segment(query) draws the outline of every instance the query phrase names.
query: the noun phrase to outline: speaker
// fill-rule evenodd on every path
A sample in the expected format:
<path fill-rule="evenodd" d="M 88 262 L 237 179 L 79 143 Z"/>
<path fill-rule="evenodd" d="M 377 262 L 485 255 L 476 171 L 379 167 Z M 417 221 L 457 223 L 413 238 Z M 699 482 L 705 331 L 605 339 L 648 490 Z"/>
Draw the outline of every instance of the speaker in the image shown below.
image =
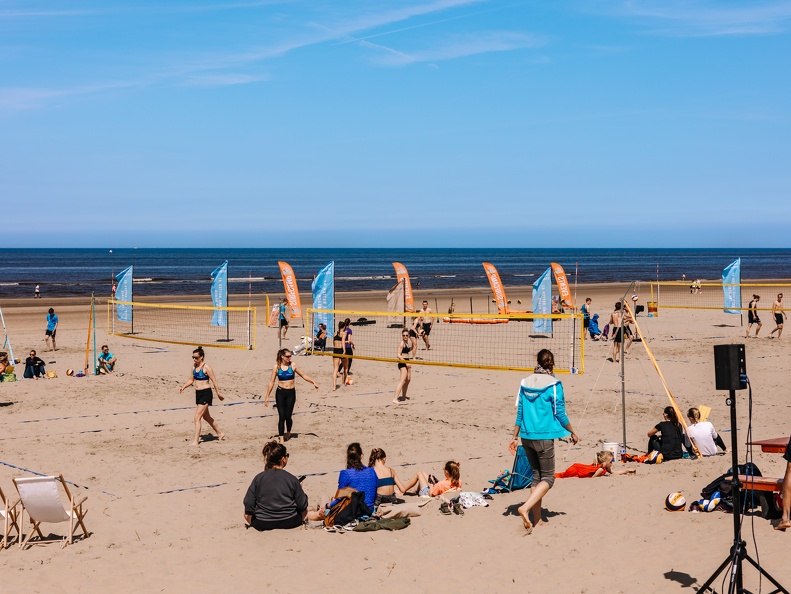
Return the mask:
<path fill-rule="evenodd" d="M 746 367 L 745 344 L 730 344 L 726 345 L 714 345 L 715 375 L 716 390 L 742 390 L 747 388 L 746 381 L 743 381 L 741 376 L 746 374 Z"/>

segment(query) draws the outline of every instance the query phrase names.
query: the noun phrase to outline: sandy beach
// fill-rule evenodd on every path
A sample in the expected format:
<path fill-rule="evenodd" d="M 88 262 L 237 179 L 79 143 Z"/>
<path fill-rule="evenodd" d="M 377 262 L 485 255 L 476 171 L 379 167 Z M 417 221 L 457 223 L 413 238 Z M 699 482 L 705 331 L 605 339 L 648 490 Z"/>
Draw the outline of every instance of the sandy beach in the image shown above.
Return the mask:
<path fill-rule="evenodd" d="M 374 587 L 384 591 L 672 592 L 701 585 L 724 559 L 732 543 L 732 517 L 724 513 L 670 513 L 662 507 L 666 494 L 680 490 L 689 501 L 698 500 L 701 488 L 730 467 L 730 455 L 670 462 L 656 466 L 631 464 L 637 475 L 558 480 L 544 501 L 545 524 L 526 537 L 515 509 L 526 499 L 526 491 L 496 495 L 488 508 L 471 508 L 462 516 L 442 516 L 433 500 L 405 531 L 341 534 L 315 529 L 260 533 L 243 527 L 242 499 L 252 478 L 263 469 L 261 446 L 276 433 L 277 413 L 256 397 L 264 394 L 278 344 L 277 330 L 265 327 L 262 295 L 252 297 L 258 311 L 258 347 L 252 351 L 207 348 L 207 361 L 213 366 L 226 399 L 211 410 L 228 439 L 221 442 L 208 437 L 198 448 L 190 448 L 195 392 L 177 393 L 191 371 L 191 346 L 138 341 L 106 335 L 104 308 L 100 306 L 98 343 L 108 343 L 119 360 L 118 373 L 107 377 L 66 377 L 66 368 L 82 368 L 89 308 L 84 298 L 3 301 L 6 323 L 17 358 L 35 348 L 58 379 L 24 380 L 0 385 L 0 421 L 0 486 L 7 495 L 16 495 L 11 478 L 61 472 L 87 500 L 90 537 L 62 550 L 56 545 L 0 551 L 2 592 L 182 592 L 220 589 L 236 592 L 323 592 Z M 354 362 L 354 384 L 332 392 L 329 358 L 296 357 L 297 364 L 320 384 L 319 391 L 299 380 L 288 471 L 308 475 L 303 484 L 312 504 L 334 492 L 348 442 L 360 441 L 366 456 L 374 446 L 385 449 L 390 464 L 403 479 L 420 469 L 439 474 L 446 459 L 460 460 L 465 490 L 479 491 L 512 462 L 507 447 L 515 417 L 514 400 L 522 373 L 414 366 L 409 405 L 390 404 L 398 375 L 395 365 L 361 360 Z M 682 410 L 703 404 L 712 407 L 711 420 L 730 446 L 726 393 L 714 390 L 713 345 L 745 342 L 739 316 L 704 310 L 660 310 L 659 317 L 637 319 Z M 585 343 L 585 375 L 562 375 L 569 415 L 582 442 L 557 442 L 558 471 L 576 462 L 590 462 L 603 443 L 622 440 L 620 366 L 607 361 L 612 343 Z M 767 339 L 774 325 L 766 314 L 760 337 L 747 342 L 747 368 L 753 389 L 753 438 L 787 437 L 791 431 L 786 366 L 791 350 L 791 335 Z M 642 345 L 634 342 L 626 360 L 626 421 L 629 452 L 644 453 L 647 431 L 660 421 L 668 399 Z M 791 535 L 774 531 L 769 520 L 748 515 L 743 534 L 750 554 L 788 589 L 791 573 L 787 561 Z M 459 313 L 471 297 L 479 313 L 490 301 L 488 289 L 414 294 L 444 312 L 453 298 Z M 628 285 L 597 285 L 579 288 L 578 303 L 589 295 L 604 323 Z M 336 308 L 371 312 L 386 309 L 382 294 L 339 294 Z M 44 318 L 48 307 L 55 307 L 60 318 L 57 352 L 45 351 Z M 754 451 L 754 462 L 766 476 L 782 476 L 786 464 L 780 455 Z M 740 462 L 744 462 L 748 407 L 747 391 L 737 393 Z M 745 585 L 756 592 L 759 575 L 745 564 Z M 509 299 L 529 301 L 529 287 L 509 289 Z M 297 321 L 284 344 L 293 347 L 304 332 Z M 62 525 L 45 525 L 45 533 L 63 534 Z"/>

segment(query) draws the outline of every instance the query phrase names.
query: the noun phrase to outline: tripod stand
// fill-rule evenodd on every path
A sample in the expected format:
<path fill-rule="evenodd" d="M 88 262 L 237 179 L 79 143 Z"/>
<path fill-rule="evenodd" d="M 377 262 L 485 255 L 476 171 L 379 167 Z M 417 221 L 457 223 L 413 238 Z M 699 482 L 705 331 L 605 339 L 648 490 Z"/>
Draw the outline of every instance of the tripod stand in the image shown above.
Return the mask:
<path fill-rule="evenodd" d="M 741 517 L 742 513 L 741 492 L 741 484 L 738 477 L 737 433 L 736 412 L 736 394 L 734 389 L 730 389 L 726 403 L 730 409 L 732 468 L 733 518 L 733 527 L 734 539 L 729 555 L 697 592 L 701 593 L 710 590 L 715 592 L 711 585 L 715 579 L 731 564 L 729 589 L 728 594 L 750 594 L 743 586 L 742 562 L 746 560 L 776 587 L 770 594 L 782 593 L 789 594 L 788 590 L 783 587 L 748 554 L 745 549 L 746 543 L 741 537 Z"/>

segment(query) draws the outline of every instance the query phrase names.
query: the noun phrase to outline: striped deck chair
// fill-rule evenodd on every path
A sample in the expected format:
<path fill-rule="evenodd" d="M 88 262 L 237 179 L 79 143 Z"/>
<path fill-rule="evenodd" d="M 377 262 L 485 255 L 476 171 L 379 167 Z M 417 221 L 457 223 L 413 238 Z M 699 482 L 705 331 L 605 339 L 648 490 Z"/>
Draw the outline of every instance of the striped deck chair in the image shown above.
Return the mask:
<path fill-rule="evenodd" d="M 14 478 L 13 481 L 19 494 L 22 506 L 19 523 L 20 531 L 20 549 L 32 544 L 41 544 L 46 542 L 40 528 L 41 523 L 54 523 L 69 522 L 69 536 L 64 536 L 62 547 L 72 543 L 76 529 L 81 528 L 83 533 L 83 538 L 87 538 L 89 534 L 83 520 L 88 511 L 83 509 L 83 505 L 88 496 L 83 497 L 78 501 L 72 496 L 62 475 L 57 476 L 41 476 L 26 478 Z M 67 508 L 63 505 L 58 486 L 59 482 L 62 486 L 69 501 Z M 23 531 L 25 512 L 28 517 L 32 527 L 25 538 Z M 38 534 L 40 540 L 30 543 L 34 534 Z"/>

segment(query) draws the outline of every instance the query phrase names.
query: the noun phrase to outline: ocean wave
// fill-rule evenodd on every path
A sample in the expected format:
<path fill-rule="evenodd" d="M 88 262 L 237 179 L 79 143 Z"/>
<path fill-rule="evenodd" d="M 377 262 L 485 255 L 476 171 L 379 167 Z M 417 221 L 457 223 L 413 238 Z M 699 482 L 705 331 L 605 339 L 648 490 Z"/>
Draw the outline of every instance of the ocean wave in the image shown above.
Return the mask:
<path fill-rule="evenodd" d="M 350 281 L 369 280 L 388 280 L 396 278 L 390 275 L 385 275 L 383 276 L 366 276 L 344 277 L 342 276 L 336 277 L 336 280 Z"/>
<path fill-rule="evenodd" d="M 0 283 L 0 286 L 19 286 L 20 283 L 16 282 L 13 282 L 9 283 Z"/>
<path fill-rule="evenodd" d="M 251 281 L 256 282 L 271 281 L 277 279 L 266 277 L 229 277 L 227 282 L 246 282 Z"/>

